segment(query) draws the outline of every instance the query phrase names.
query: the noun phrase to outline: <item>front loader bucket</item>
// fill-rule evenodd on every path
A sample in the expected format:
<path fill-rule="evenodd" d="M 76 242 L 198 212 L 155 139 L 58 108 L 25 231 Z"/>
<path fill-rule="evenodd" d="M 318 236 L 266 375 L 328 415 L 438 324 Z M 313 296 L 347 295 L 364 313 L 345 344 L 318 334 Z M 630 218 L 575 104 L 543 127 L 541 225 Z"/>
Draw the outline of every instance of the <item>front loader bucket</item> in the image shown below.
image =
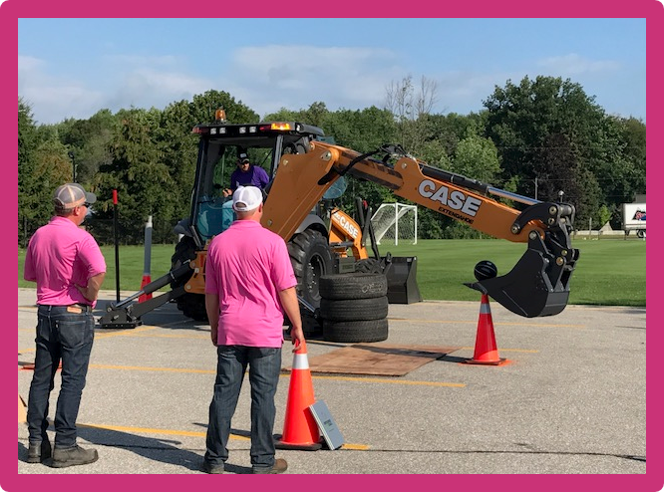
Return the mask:
<path fill-rule="evenodd" d="M 390 266 L 387 268 L 386 273 L 388 288 L 387 296 L 389 304 L 409 304 L 423 301 L 416 281 L 417 270 L 417 257 L 392 257 Z"/>
<path fill-rule="evenodd" d="M 542 251 L 539 246 L 539 240 L 531 241 L 529 248 L 510 272 L 502 276 L 466 284 L 468 286 L 490 296 L 507 309 L 514 313 L 527 318 L 550 316 L 558 314 L 566 307 L 569 295 L 569 281 L 575 262 L 578 257 L 578 250 L 567 250 L 567 257 L 550 255 Z"/>

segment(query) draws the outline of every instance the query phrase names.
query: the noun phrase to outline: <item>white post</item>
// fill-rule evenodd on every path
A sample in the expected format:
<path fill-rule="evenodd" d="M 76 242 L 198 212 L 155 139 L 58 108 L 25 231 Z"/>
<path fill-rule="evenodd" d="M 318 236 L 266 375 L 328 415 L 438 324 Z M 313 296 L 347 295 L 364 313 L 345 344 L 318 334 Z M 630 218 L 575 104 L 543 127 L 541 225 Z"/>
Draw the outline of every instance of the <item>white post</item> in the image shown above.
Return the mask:
<path fill-rule="evenodd" d="M 418 230 L 417 231 L 418 215 L 418 208 L 419 207 L 415 206 L 415 216 L 414 235 L 414 243 L 412 244 L 417 244 Z"/>
<path fill-rule="evenodd" d="M 145 286 L 151 283 L 151 254 L 152 232 L 152 215 L 149 215 L 147 223 L 145 224 L 144 243 L 144 270 L 141 285 L 141 290 L 142 292 Z M 152 299 L 152 294 L 146 294 L 144 293 L 139 296 L 139 303 L 147 300 Z"/>
<path fill-rule="evenodd" d="M 396 203 L 395 204 L 395 246 L 398 246 L 398 241 L 399 231 L 398 226 L 399 220 L 399 206 L 398 202 Z"/>
<path fill-rule="evenodd" d="M 152 219 L 152 215 L 148 215 L 148 220 L 145 226 L 144 239 L 144 276 L 150 276 L 151 266 L 151 252 L 152 232 L 153 226 Z"/>

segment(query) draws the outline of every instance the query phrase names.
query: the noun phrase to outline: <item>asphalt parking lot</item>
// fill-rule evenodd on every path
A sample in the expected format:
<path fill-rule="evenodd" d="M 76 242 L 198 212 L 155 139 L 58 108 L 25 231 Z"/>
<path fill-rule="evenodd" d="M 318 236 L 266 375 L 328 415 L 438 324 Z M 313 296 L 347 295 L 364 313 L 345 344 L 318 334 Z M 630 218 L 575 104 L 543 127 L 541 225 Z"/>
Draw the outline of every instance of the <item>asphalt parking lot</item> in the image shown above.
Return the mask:
<path fill-rule="evenodd" d="M 316 399 L 325 401 L 345 438 L 342 450 L 278 451 L 278 456 L 288 459 L 291 474 L 646 474 L 646 310 L 637 308 L 568 306 L 558 317 L 524 319 L 490 303 L 499 353 L 511 363 L 498 367 L 463 364 L 473 353 L 479 309 L 478 303 L 433 301 L 407 305 L 389 305 L 389 343 L 404 345 L 454 346 L 460 348 L 401 377 L 373 377 L 354 375 L 312 375 Z M 78 420 L 80 445 L 98 448 L 100 460 L 92 465 L 62 469 L 27 463 L 27 427 L 18 424 L 18 474 L 197 474 L 205 448 L 207 413 L 213 387 L 216 352 L 209 339 L 209 327 L 186 318 L 170 303 L 143 317 L 144 326 L 128 330 L 97 330 L 86 387 Z M 34 361 L 35 291 L 18 289 L 18 392 L 26 401 L 32 372 L 24 367 Z M 246 383 L 233 422 L 229 467 L 230 473 L 249 473 L 249 395 Z M 282 431 L 289 384 L 288 374 L 283 375 L 278 389 L 275 434 Z M 308 352 L 310 358 L 347 345 L 309 339 Z M 283 354 L 283 368 L 291 366 L 292 355 L 288 341 Z M 115 292 L 103 292 L 98 308 L 115 299 Z M 50 408 L 53 414 L 58 388 L 57 381 Z"/>

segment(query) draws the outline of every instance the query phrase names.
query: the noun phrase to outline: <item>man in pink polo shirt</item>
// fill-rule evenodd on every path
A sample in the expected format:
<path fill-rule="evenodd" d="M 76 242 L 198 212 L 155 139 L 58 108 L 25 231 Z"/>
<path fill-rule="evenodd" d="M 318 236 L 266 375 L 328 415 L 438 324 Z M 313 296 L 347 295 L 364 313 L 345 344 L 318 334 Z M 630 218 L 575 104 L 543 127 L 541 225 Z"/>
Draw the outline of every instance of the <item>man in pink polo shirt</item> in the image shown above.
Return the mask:
<path fill-rule="evenodd" d="M 297 351 L 304 341 L 299 306 L 295 290 L 297 283 L 284 240 L 276 234 L 262 227 L 260 223 L 263 211 L 262 192 L 255 186 L 239 186 L 233 194 L 233 208 L 237 214 L 237 220 L 225 231 L 211 240 L 206 263 L 206 309 L 210 322 L 212 343 L 217 346 L 217 373 L 210 410 L 203 470 L 207 473 L 223 473 L 228 456 L 227 446 L 231 425 L 247 366 L 251 388 L 251 447 L 250 454 L 253 473 L 283 473 L 288 468 L 285 459 L 275 459 L 273 432 L 275 416 L 274 398 L 280 374 L 284 311 L 292 323 L 291 340 Z"/>
<path fill-rule="evenodd" d="M 58 187 L 54 195 L 55 216 L 48 223 L 37 230 L 30 240 L 26 253 L 23 279 L 37 283 L 38 323 L 36 329 L 36 344 L 35 367 L 30 389 L 27 416 L 29 432 L 28 463 L 42 463 L 52 456 L 52 467 L 62 467 L 91 463 L 99 459 L 95 449 L 84 449 L 76 444 L 77 436 L 76 422 L 93 344 L 95 320 L 92 313 L 106 270 L 105 260 L 95 239 L 86 231 L 80 228 L 90 207 L 97 197 L 74 182 Z M 62 361 L 62 382 L 55 415 L 55 450 L 51 448 L 47 433 L 48 423 L 49 397 L 60 361 Z"/>

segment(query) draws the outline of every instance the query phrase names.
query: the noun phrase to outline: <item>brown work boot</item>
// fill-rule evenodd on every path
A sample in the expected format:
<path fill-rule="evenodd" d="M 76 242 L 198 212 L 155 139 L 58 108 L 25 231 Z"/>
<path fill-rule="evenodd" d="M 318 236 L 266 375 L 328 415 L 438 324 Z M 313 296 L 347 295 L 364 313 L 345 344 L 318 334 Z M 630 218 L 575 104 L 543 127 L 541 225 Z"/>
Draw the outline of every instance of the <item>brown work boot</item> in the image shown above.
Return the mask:
<path fill-rule="evenodd" d="M 52 466 L 56 468 L 60 468 L 79 465 L 89 464 L 98 461 L 98 452 L 94 449 L 85 449 L 77 445 L 71 448 L 62 449 L 56 447 L 53 451 L 53 455 Z"/>
<path fill-rule="evenodd" d="M 278 474 L 283 473 L 287 470 L 288 466 L 287 461 L 284 459 L 278 458 L 272 467 L 261 467 L 259 468 L 255 467 L 251 470 L 253 474 Z"/>
<path fill-rule="evenodd" d="M 40 443 L 34 444 L 29 444 L 27 463 L 43 463 L 47 459 L 51 457 L 52 449 L 51 445 L 48 439 Z"/>

